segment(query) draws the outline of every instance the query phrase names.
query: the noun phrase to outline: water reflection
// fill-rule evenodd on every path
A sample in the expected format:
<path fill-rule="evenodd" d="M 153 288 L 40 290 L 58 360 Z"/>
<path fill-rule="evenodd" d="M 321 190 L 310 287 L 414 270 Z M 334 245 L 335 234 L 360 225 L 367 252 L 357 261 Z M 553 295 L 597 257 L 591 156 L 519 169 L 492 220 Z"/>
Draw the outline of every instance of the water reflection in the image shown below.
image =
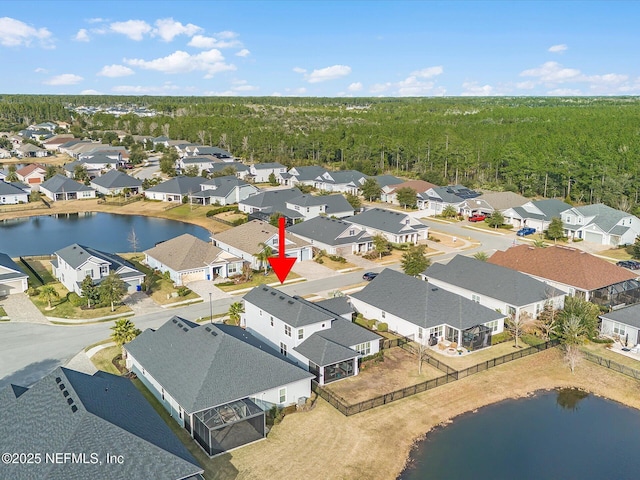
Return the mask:
<path fill-rule="evenodd" d="M 559 389 L 557 394 L 556 401 L 557 405 L 564 409 L 574 411 L 578 410 L 578 403 L 582 400 L 589 396 L 589 393 L 583 391 L 578 389 L 568 388 Z"/>

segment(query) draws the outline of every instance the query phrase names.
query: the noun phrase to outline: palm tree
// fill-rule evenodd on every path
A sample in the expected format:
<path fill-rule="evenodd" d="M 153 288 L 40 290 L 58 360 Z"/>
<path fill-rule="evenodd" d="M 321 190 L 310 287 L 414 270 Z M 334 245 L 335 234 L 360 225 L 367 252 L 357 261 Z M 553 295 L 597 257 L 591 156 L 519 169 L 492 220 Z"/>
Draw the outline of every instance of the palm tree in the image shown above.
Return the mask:
<path fill-rule="evenodd" d="M 115 324 L 110 328 L 113 332 L 111 335 L 112 340 L 120 347 L 136 338 L 141 332 L 130 319 L 123 319 L 115 320 Z M 123 357 L 124 359 L 125 353 L 123 348 Z"/>
<path fill-rule="evenodd" d="M 48 302 L 48 309 L 53 309 L 51 304 L 52 300 L 59 298 L 59 294 L 54 286 L 50 285 L 44 285 L 40 290 L 39 298 L 44 301 Z"/>
<path fill-rule="evenodd" d="M 260 251 L 255 255 L 256 259 L 260 262 L 260 268 L 264 267 L 265 275 L 267 274 L 269 264 L 267 259 L 273 255 L 273 249 L 268 245 L 260 241 L 259 245 Z"/>
<path fill-rule="evenodd" d="M 486 262 L 487 261 L 489 257 L 487 253 L 485 252 L 480 251 L 473 255 L 474 258 L 480 261 Z"/>
<path fill-rule="evenodd" d="M 244 307 L 242 302 L 235 302 L 230 305 L 228 312 L 229 318 L 235 325 L 240 325 L 241 315 L 244 311 Z"/>
<path fill-rule="evenodd" d="M 537 248 L 546 248 L 547 246 L 547 244 L 541 239 L 535 239 L 533 242 L 533 246 Z"/>

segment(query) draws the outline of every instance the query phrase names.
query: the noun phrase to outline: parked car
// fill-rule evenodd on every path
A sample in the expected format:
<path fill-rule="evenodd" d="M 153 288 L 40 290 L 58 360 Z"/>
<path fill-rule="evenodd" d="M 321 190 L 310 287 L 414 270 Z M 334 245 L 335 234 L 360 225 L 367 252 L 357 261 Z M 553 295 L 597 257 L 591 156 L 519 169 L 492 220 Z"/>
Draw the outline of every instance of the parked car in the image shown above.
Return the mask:
<path fill-rule="evenodd" d="M 532 227 L 524 227 L 517 231 L 516 235 L 519 236 L 525 236 L 533 234 L 536 232 L 536 229 Z"/>
<path fill-rule="evenodd" d="M 616 265 L 620 267 L 627 268 L 633 270 L 639 270 L 640 268 L 640 262 L 632 260 L 623 260 L 617 262 Z"/>
<path fill-rule="evenodd" d="M 374 272 L 367 272 L 365 273 L 364 273 L 362 278 L 365 280 L 370 281 L 374 279 L 378 276 L 378 273 Z"/>
<path fill-rule="evenodd" d="M 487 217 L 486 215 L 482 214 L 475 214 L 473 215 L 472 215 L 467 219 L 471 222 L 477 222 L 484 221 Z"/>

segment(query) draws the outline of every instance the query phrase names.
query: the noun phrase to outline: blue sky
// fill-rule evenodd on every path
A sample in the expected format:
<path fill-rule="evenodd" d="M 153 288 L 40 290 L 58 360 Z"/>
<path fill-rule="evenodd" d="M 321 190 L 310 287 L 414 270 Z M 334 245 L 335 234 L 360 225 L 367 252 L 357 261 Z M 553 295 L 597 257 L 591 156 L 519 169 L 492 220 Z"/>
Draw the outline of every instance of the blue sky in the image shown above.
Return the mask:
<path fill-rule="evenodd" d="M 0 78 L 0 93 L 80 94 L 84 93 L 152 95 L 349 96 L 574 95 L 640 95 L 639 31 L 640 2 L 544 2 L 326 1 L 301 1 L 191 1 L 169 2 L 135 1 L 57 1 L 3 1 L 0 5 L 0 59 L 4 71 Z"/>

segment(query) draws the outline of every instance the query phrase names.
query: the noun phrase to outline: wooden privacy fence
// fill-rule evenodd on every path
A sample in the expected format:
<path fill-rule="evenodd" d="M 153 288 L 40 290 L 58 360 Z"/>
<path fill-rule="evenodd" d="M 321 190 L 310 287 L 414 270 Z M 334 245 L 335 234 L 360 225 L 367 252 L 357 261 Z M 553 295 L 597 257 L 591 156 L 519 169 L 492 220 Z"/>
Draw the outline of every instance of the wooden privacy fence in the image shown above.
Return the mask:
<path fill-rule="evenodd" d="M 354 404 L 348 404 L 341 398 L 322 387 L 313 380 L 311 389 L 319 396 L 325 400 L 345 416 L 349 416 L 369 410 L 449 383 L 529 355 L 540 352 L 559 345 L 559 340 L 555 339 L 538 345 L 520 349 L 515 352 L 480 363 L 463 370 L 456 370 L 433 357 L 426 352 L 422 352 L 424 360 L 438 369 L 444 372 L 444 375 L 435 378 L 415 385 L 410 386 Z M 408 343 L 409 339 L 401 338 L 388 341 L 393 342 L 399 341 L 398 346 L 415 354 L 417 349 Z M 637 372 L 638 375 L 640 379 L 640 372 Z"/>

